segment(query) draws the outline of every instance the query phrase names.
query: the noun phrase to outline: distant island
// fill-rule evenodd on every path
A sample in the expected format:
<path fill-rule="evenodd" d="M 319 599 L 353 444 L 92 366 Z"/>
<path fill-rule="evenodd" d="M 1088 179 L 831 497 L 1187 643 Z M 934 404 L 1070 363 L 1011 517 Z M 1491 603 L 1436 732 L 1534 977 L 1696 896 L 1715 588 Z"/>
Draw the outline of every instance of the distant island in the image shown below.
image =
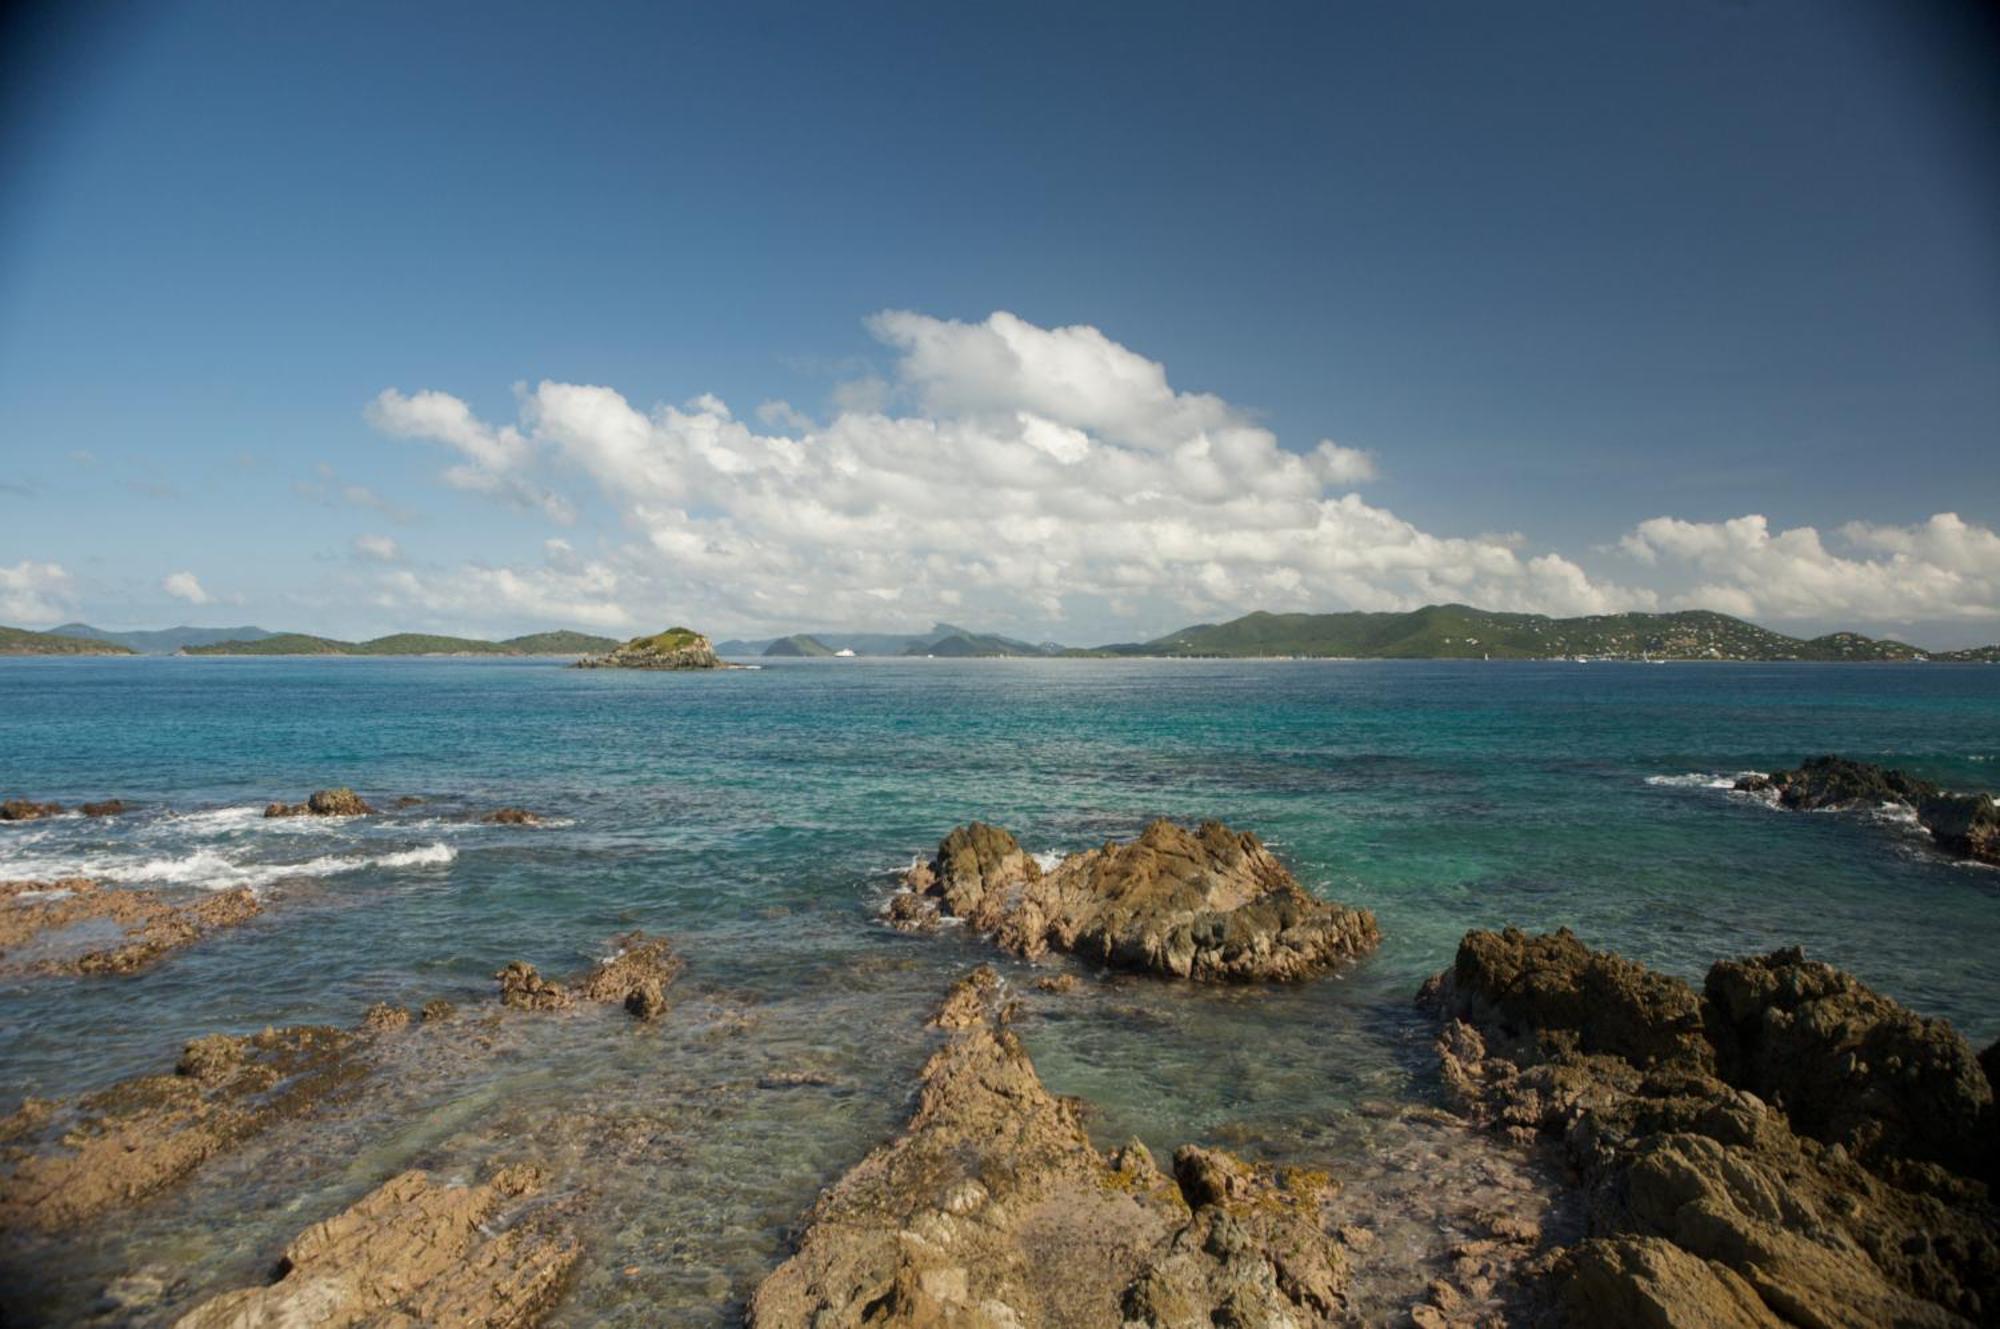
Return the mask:
<path fill-rule="evenodd" d="M 1897 640 L 1840 631 L 1808 639 L 1788 636 L 1718 612 L 1628 613 L 1562 618 L 1446 604 L 1406 612 L 1252 613 L 1218 624 L 1196 624 L 1148 641 L 1083 648 L 1027 641 L 938 622 L 928 633 L 907 634 L 818 631 L 772 638 L 725 640 L 709 648 L 717 657 L 818 658 L 844 657 L 1029 658 L 1267 658 L 1887 662 L 2000 663 L 2000 645 L 1934 652 Z M 357 642 L 295 632 L 181 628 L 111 634 L 81 623 L 48 633 L 0 627 L 0 655 L 91 655 L 178 652 L 185 655 L 512 656 L 612 656 L 680 633 L 709 640 L 685 627 L 621 643 L 617 639 L 572 631 L 541 632 L 497 641 L 421 633 L 399 633 Z M 205 639 L 224 632 L 246 634 L 221 640 Z"/>
<path fill-rule="evenodd" d="M 1036 644 L 1002 636 L 981 633 L 939 621 L 929 632 L 912 634 L 818 631 L 773 638 L 724 640 L 715 646 L 720 655 L 734 657 L 762 656 L 777 658 L 848 656 L 889 657 L 1029 657 L 1062 655 L 1067 648 L 1055 642 Z"/>
<path fill-rule="evenodd" d="M 0 655 L 130 655 L 135 653 L 131 648 L 110 642 L 83 637 L 0 626 Z"/>
<path fill-rule="evenodd" d="M 181 647 L 181 654 L 195 656 L 349 655 L 362 656 L 482 655 L 505 656 L 573 656 L 607 651 L 619 646 L 615 639 L 570 631 L 548 631 L 498 641 L 419 633 L 398 633 L 357 643 L 300 633 L 275 633 L 252 640 L 236 640 Z"/>
<path fill-rule="evenodd" d="M 657 634 L 633 638 L 602 654 L 584 656 L 573 667 L 586 669 L 609 668 L 676 671 L 683 670 L 739 669 L 751 666 L 731 665 L 720 659 L 708 637 L 688 628 L 676 626 Z"/>
<path fill-rule="evenodd" d="M 1992 662 L 2000 658 L 2000 646 L 1934 653 L 1899 641 L 1839 632 L 1809 639 L 1793 638 L 1720 613 L 1697 610 L 1663 613 L 1628 613 L 1567 618 L 1488 611 L 1451 603 L 1400 613 L 1277 614 L 1258 611 L 1222 624 L 1198 624 L 1147 642 L 1112 645 L 1068 654 L 1104 657 L 1317 657 L 1389 659 L 1818 661 L 1823 662 L 1892 661 Z"/>

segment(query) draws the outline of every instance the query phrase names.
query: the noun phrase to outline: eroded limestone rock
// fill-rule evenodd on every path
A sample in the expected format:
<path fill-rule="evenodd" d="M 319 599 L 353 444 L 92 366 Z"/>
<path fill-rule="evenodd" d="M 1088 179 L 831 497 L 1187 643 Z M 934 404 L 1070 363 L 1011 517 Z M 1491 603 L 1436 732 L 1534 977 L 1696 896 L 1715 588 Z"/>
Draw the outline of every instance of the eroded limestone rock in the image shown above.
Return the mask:
<path fill-rule="evenodd" d="M 104 888 L 91 879 L 73 878 L 50 882 L 0 882 L 0 968 L 38 973 L 100 975 L 130 973 L 152 964 L 168 952 L 191 943 L 217 929 L 240 923 L 259 914 L 262 905 L 247 886 L 210 894 L 189 903 L 174 904 L 157 891 Z M 66 942 L 64 933 L 90 923 L 114 923 L 120 934 L 116 941 Z M 25 947 L 31 951 L 26 959 L 18 958 Z"/>
<path fill-rule="evenodd" d="M 1557 1140 L 1587 1192 L 1590 1238 L 1548 1262 L 1539 1287 L 1556 1323 L 1694 1326 L 1962 1326 L 1985 1322 L 2000 1304 L 2000 1257 L 1993 1206 L 1984 1182 L 1939 1164 L 1978 1159 L 1961 1126 L 1986 1114 L 1992 1098 L 1971 1054 L 1948 1028 L 1918 1018 L 1843 974 L 1789 952 L 1714 966 L 1703 998 L 1688 985 L 1612 955 L 1591 951 L 1566 932 L 1538 938 L 1514 931 L 1467 934 L 1454 967 L 1425 987 L 1443 1022 L 1437 1046 L 1447 1098 L 1476 1121 L 1522 1137 Z"/>
<path fill-rule="evenodd" d="M 1183 1149 L 1170 1180 L 1140 1144 L 1102 1155 L 1091 1145 L 1073 1106 L 1048 1094 L 1005 1018 L 1007 1003 L 998 975 L 984 967 L 953 987 L 934 1020 L 947 1039 L 924 1068 L 917 1110 L 901 1137 L 871 1153 L 816 1202 L 796 1254 L 765 1280 L 751 1301 L 750 1321 L 757 1328 L 944 1325 L 1004 1329 L 1095 1324 L 1185 1329 L 1218 1325 L 1331 1325 L 1342 1309 L 1348 1264 L 1321 1208 L 1333 1189 L 1323 1175 L 1275 1172 L 1208 1149 Z"/>
<path fill-rule="evenodd" d="M 505 1167 L 477 1186 L 443 1183 L 418 1170 L 399 1174 L 343 1212 L 305 1230 L 286 1249 L 275 1281 L 267 1286 L 229 1292 L 205 1302 L 176 1321 L 176 1329 L 240 1329 L 304 1325 L 343 1329 L 347 1326 L 481 1326 L 485 1329 L 518 1329 L 538 1323 L 557 1300 L 581 1249 L 556 1207 L 534 1204 L 546 1178 L 533 1166 Z"/>
<path fill-rule="evenodd" d="M 305 816 L 352 816 L 372 814 L 376 811 L 349 787 L 316 790 L 304 803 L 292 804 L 275 802 L 268 804 L 263 816 L 270 818 Z"/>
<path fill-rule="evenodd" d="M 210 1157 L 282 1120 L 303 1116 L 344 1095 L 367 1071 L 361 1040 L 347 1032 L 325 1026 L 299 1026 L 243 1037 L 213 1035 L 190 1042 L 173 1074 L 136 1077 L 83 1097 L 68 1107 L 32 1101 L 1 1126 L 0 1229 L 27 1228 L 49 1230 L 70 1227 L 146 1197 L 187 1175 Z"/>
<path fill-rule="evenodd" d="M 1136 840 L 1073 854 L 1045 873 L 1006 831 L 980 822 L 957 828 L 944 839 L 934 859 L 911 869 L 887 912 L 897 926 L 920 929 L 943 917 L 960 918 L 1010 951 L 1031 959 L 1056 949 L 1107 967 L 1206 981 L 1295 981 L 1319 975 L 1374 950 L 1381 938 L 1372 913 L 1321 900 L 1304 890 L 1255 837 L 1210 821 L 1194 831 L 1157 819 Z"/>
<path fill-rule="evenodd" d="M 497 973 L 503 1004 L 512 1008 L 547 1011 L 567 1009 L 579 1002 L 621 1004 L 636 1017 L 647 1021 L 658 1017 L 666 1008 L 665 992 L 685 966 L 668 939 L 636 931 L 613 939 L 614 954 L 593 968 L 562 982 L 544 978 L 531 963 L 513 961 Z"/>

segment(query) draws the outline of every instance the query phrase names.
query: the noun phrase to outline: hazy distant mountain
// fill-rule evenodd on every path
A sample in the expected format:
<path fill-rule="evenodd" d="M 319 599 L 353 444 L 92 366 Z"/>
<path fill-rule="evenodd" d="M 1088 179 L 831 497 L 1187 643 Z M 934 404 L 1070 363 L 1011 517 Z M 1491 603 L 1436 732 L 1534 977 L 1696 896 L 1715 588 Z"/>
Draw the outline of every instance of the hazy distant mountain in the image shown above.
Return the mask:
<path fill-rule="evenodd" d="M 1198 624 L 1149 642 L 1110 645 L 1083 654 L 1133 656 L 1557 659 L 1571 657 L 1734 660 L 1909 661 L 1934 657 L 1906 643 L 1842 632 L 1811 639 L 1794 638 L 1715 612 L 1631 613 L 1558 619 L 1542 615 L 1485 611 L 1462 605 L 1438 605 L 1404 613 L 1252 614 L 1221 624 Z M 1978 659 L 1980 652 L 1954 652 L 1934 658 Z"/>
<path fill-rule="evenodd" d="M 1015 639 L 989 634 L 980 634 L 955 630 L 944 636 L 927 642 L 911 644 L 903 653 L 907 656 L 934 656 L 944 658 L 1004 657 L 1037 657 L 1051 654 L 1044 647 Z"/>
<path fill-rule="evenodd" d="M 66 633 L 42 632 L 0 626 L 0 655 L 117 655 L 132 654 L 131 649 L 113 642 Z"/>
<path fill-rule="evenodd" d="M 900 656 L 933 654 L 982 655 L 1043 654 L 1060 653 L 1062 646 L 1045 647 L 975 632 L 940 621 L 927 633 L 909 634 L 821 631 L 778 638 L 725 640 L 715 646 L 719 655 L 736 656 L 815 654 L 810 651 L 774 651 L 781 642 L 809 640 L 823 646 L 828 654 L 848 649 L 858 656 Z M 965 638 L 979 649 L 952 647 L 940 653 L 930 648 L 951 638 Z M 986 649 L 996 644 L 1004 644 L 1005 649 Z"/>
<path fill-rule="evenodd" d="M 184 647 L 187 655 L 339 655 L 362 656 L 432 655 L 568 656 L 601 653 L 615 648 L 619 643 L 611 638 L 570 631 L 533 633 L 499 641 L 416 633 L 399 633 L 355 643 L 300 633 L 267 634 L 254 639 L 225 641 Z"/>
<path fill-rule="evenodd" d="M 766 657 L 827 657 L 835 654 L 835 648 L 830 647 L 812 635 L 799 634 L 775 640 L 760 653 Z"/>
<path fill-rule="evenodd" d="M 253 626 L 230 628 L 198 628 L 185 626 L 154 630 L 110 631 L 82 623 L 69 623 L 50 630 L 54 634 L 114 643 L 143 654 L 172 654 L 187 646 L 201 646 L 233 640 L 254 641 L 276 635 L 266 630 Z"/>

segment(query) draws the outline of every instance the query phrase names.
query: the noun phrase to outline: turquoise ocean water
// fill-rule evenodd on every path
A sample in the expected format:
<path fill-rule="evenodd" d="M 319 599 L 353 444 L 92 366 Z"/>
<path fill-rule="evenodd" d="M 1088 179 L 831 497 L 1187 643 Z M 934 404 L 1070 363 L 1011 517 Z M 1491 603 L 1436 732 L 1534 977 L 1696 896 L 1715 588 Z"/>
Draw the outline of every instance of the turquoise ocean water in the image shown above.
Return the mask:
<path fill-rule="evenodd" d="M 873 921 L 895 871 L 972 817 L 1007 825 L 1033 851 L 1067 851 L 1135 833 L 1149 817 L 1218 818 L 1263 835 L 1311 889 L 1376 910 L 1386 938 L 1381 954 L 1344 978 L 1284 991 L 1215 993 L 1127 980 L 1032 1003 L 1023 1033 L 1051 1087 L 1091 1100 L 1104 1139 L 1211 1140 L 1359 1169 L 1382 1105 L 1426 1097 L 1426 1038 L 1409 998 L 1469 926 L 1558 926 L 1695 980 L 1714 958 L 1799 943 L 1927 1014 L 1948 1017 L 1980 1045 L 2000 1034 L 2000 872 L 1945 861 L 1913 827 L 1863 815 L 1784 815 L 1717 785 L 1825 750 L 1904 766 L 1958 788 L 2000 787 L 2000 668 L 1917 666 L 1131 661 L 795 661 L 712 675 L 576 671 L 538 660 L 0 660 L 0 795 L 76 802 L 116 795 L 140 806 L 125 818 L 0 825 L 0 879 L 87 875 L 185 893 L 248 882 L 265 896 L 266 914 L 127 980 L 9 982 L 0 1000 L 0 1108 L 166 1067 L 187 1037 L 308 1020 L 352 1024 L 370 1001 L 483 1000 L 508 959 L 574 971 L 631 926 L 671 934 L 689 962 L 675 1016 L 651 1032 L 618 1018 L 504 1022 L 338 1120 L 280 1138 L 141 1212 L 117 1233 L 43 1253 L 29 1305 L 69 1314 L 116 1272 L 145 1264 L 200 1268 L 198 1280 L 255 1279 L 284 1237 L 407 1164 L 458 1168 L 523 1145 L 587 1160 L 607 1147 L 573 1118 L 630 1123 L 566 1323 L 728 1322 L 812 1195 L 900 1122 L 926 1041 L 922 1020 L 950 979 L 987 954 L 972 938 L 906 938 Z M 424 803 L 367 820 L 265 822 L 263 803 L 349 783 L 382 808 L 410 794 Z M 549 816 L 543 828 L 492 827 L 471 818 L 506 804 Z M 804 1070 L 811 1084 L 758 1091 L 760 1080 Z"/>

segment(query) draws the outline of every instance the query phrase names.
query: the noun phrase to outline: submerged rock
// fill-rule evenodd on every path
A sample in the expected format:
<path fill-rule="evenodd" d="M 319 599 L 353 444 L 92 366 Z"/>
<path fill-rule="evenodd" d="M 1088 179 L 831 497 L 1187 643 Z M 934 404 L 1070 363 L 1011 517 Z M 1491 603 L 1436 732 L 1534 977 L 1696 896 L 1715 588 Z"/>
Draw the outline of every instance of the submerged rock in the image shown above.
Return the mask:
<path fill-rule="evenodd" d="M 760 1284 L 748 1309 L 753 1329 L 936 1326 L 1020 1329 L 1066 1325 L 1196 1326 L 1333 1324 L 1344 1309 L 1348 1264 L 1322 1210 L 1334 1187 L 1321 1175 L 1253 1166 L 1214 1149 L 1183 1148 L 1170 1180 L 1137 1143 L 1105 1156 L 1093 1147 L 1072 1105 L 1048 1093 L 1006 1020 L 1007 1001 L 996 973 L 983 967 L 953 987 L 933 1021 L 947 1039 L 923 1069 L 917 1109 L 903 1133 L 859 1163 L 815 1203 L 796 1253 Z"/>
<path fill-rule="evenodd" d="M 649 1021 L 666 1010 L 665 989 L 675 981 L 685 964 L 667 939 L 636 931 L 613 939 L 614 954 L 593 968 L 562 982 L 544 978 L 531 963 L 513 961 L 496 974 L 503 1004 L 512 1008 L 545 1011 L 564 1010 L 580 1002 L 622 1005 L 637 1018 Z"/>
<path fill-rule="evenodd" d="M 173 1074 L 138 1077 L 82 1097 L 70 1108 L 32 1102 L 1 1126 L 0 1229 L 61 1229 L 127 1206 L 184 1177 L 209 1158 L 277 1122 L 309 1114 L 343 1094 L 366 1073 L 361 1038 L 328 1026 L 299 1026 L 243 1037 L 214 1035 L 189 1043 Z"/>
<path fill-rule="evenodd" d="M 535 826 L 542 824 L 542 818 L 537 814 L 525 809 L 516 807 L 504 807 L 486 815 L 482 820 L 489 824 Z"/>
<path fill-rule="evenodd" d="M 60 803 L 36 803 L 29 800 L 16 798 L 0 802 L 0 821 L 21 821 L 36 820 L 61 815 L 64 810 Z"/>
<path fill-rule="evenodd" d="M 286 1248 L 273 1284 L 223 1294 L 200 1305 L 176 1321 L 176 1329 L 231 1329 L 259 1325 L 483 1326 L 487 1329 L 518 1329 L 538 1323 L 553 1306 L 582 1250 L 556 1208 L 534 1203 L 546 1180 L 536 1167 L 519 1165 L 503 1169 L 476 1186 L 442 1183 L 417 1170 L 399 1174 L 343 1212 L 305 1230 Z"/>
<path fill-rule="evenodd" d="M 315 791 L 305 802 L 296 804 L 270 803 L 265 810 L 264 817 L 271 818 L 306 816 L 351 816 L 372 814 L 376 811 L 350 788 L 341 787 Z"/>
<path fill-rule="evenodd" d="M 24 966 L 30 973 L 98 975 L 132 973 L 151 964 L 170 951 L 186 945 L 219 928 L 235 925 L 259 914 L 262 905 L 247 886 L 212 894 L 190 903 L 175 905 L 153 890 L 104 889 L 91 879 L 74 878 L 51 882 L 0 882 L 0 970 L 19 967 L 10 954 L 27 947 L 43 953 Z M 65 932 L 104 922 L 115 924 L 122 934 L 115 943 L 87 942 L 65 945 Z"/>
<path fill-rule="evenodd" d="M 1996 1213 L 1979 1170 L 1993 1096 L 1968 1048 L 1941 1022 L 1922 1020 L 1840 972 L 1790 952 L 1714 966 L 1704 992 L 1611 954 L 1591 951 L 1566 932 L 1537 938 L 1513 931 L 1467 934 L 1453 968 L 1426 985 L 1424 997 L 1443 1019 L 1438 1048 L 1447 1097 L 1475 1121 L 1524 1137 L 1557 1140 L 1588 1195 L 1590 1236 L 1547 1262 L 1538 1284 L 1550 1317 L 1569 1325 L 1743 1326 L 1955 1326 L 1987 1322 L 2000 1297 Z"/>
<path fill-rule="evenodd" d="M 1134 841 L 1073 854 L 1045 873 L 1005 830 L 978 822 L 957 828 L 942 841 L 936 856 L 906 873 L 904 892 L 892 898 L 887 915 L 897 926 L 921 929 L 944 917 L 962 919 L 1009 951 L 1033 959 L 1057 949 L 1105 966 L 1205 981 L 1291 981 L 1310 978 L 1366 954 L 1380 943 L 1372 913 L 1324 901 L 1305 891 L 1255 837 L 1210 820 L 1194 831 L 1157 819 Z"/>
<path fill-rule="evenodd" d="M 1797 769 L 1744 776 L 1735 783 L 1736 790 L 1774 796 L 1780 806 L 1793 810 L 1868 809 L 1888 804 L 1908 807 L 1943 852 L 2000 866 L 2000 805 L 1986 793 L 1952 793 L 1931 782 L 1897 770 L 1830 755 L 1806 759 Z"/>
<path fill-rule="evenodd" d="M 121 799 L 102 800 L 81 804 L 80 811 L 86 817 L 101 817 L 121 815 L 128 810 L 128 805 Z"/>
<path fill-rule="evenodd" d="M 674 627 L 658 634 L 634 638 L 605 654 L 585 657 L 576 661 L 574 668 L 617 668 L 663 670 L 725 669 L 741 667 L 726 663 L 717 656 L 709 638 L 686 627 Z"/>

